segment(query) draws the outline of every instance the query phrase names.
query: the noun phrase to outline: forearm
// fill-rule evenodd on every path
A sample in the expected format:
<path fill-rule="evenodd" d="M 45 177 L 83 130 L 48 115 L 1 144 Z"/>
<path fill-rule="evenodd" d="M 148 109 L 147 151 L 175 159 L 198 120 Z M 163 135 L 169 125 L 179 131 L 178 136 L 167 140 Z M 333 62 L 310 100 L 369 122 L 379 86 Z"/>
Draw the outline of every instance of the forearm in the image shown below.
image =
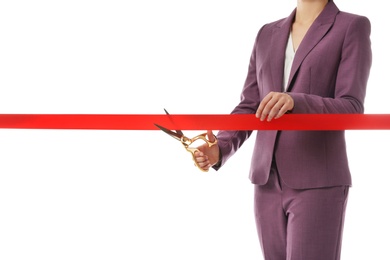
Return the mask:
<path fill-rule="evenodd" d="M 217 135 L 218 144 L 220 153 L 220 159 L 218 163 L 212 167 L 216 170 L 223 166 L 226 162 L 243 144 L 250 136 L 252 132 L 253 131 L 220 131 Z"/>
<path fill-rule="evenodd" d="M 340 114 L 359 113 L 363 113 L 364 111 L 363 101 L 361 101 L 351 98 L 335 98 L 323 97 L 315 95 L 302 93 L 288 93 L 294 100 L 294 109 L 290 112 L 295 113 L 305 114 L 314 113 L 323 114 L 327 113 Z"/>

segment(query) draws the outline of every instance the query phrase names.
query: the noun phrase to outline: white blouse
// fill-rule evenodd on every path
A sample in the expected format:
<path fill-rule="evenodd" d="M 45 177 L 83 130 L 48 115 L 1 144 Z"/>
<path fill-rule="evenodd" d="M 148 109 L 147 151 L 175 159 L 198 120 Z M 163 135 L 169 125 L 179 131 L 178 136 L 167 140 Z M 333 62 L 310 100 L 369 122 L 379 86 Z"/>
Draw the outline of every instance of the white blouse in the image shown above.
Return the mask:
<path fill-rule="evenodd" d="M 291 33 L 290 33 L 288 41 L 286 48 L 285 55 L 284 74 L 284 82 L 283 80 L 284 86 L 284 91 L 288 90 L 287 89 L 287 86 L 291 70 L 292 64 L 294 59 L 295 53 L 293 45 Z"/>

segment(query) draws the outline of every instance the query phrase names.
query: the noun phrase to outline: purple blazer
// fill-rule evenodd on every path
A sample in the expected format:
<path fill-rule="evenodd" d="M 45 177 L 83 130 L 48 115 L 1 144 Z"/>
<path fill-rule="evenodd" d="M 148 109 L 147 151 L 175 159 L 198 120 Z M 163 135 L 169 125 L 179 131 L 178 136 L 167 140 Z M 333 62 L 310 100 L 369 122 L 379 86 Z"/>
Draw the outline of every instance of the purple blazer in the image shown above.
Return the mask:
<path fill-rule="evenodd" d="M 370 21 L 365 17 L 339 11 L 336 5 L 331 0 L 311 26 L 296 52 L 291 71 L 287 90 L 294 100 L 295 105 L 292 113 L 336 113 L 340 114 L 349 113 L 363 113 L 363 106 L 372 58 L 370 36 L 371 28 Z M 268 179 L 272 160 L 275 160 L 281 178 L 289 187 L 299 189 L 325 187 L 344 185 L 351 185 L 351 177 L 348 164 L 344 131 L 275 131 L 267 130 L 257 132 L 256 140 L 250 170 L 250 180 L 255 184 L 264 185 Z M 283 84 L 285 49 L 296 10 L 288 17 L 265 25 L 259 30 L 250 60 L 248 74 L 243 88 L 240 102 L 231 113 L 235 114 L 246 114 L 255 113 L 261 100 L 271 91 L 283 92 Z M 252 131 L 220 131 L 217 136 L 221 153 L 221 160 L 219 165 L 214 167 L 217 171 L 239 148 L 250 135 Z"/>

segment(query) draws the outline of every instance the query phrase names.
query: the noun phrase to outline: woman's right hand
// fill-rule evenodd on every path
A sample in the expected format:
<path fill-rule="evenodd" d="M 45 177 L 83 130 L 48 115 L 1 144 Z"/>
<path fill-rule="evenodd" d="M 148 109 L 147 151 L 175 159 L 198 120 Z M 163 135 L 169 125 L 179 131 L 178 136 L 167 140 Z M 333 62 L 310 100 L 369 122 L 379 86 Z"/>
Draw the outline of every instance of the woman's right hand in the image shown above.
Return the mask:
<path fill-rule="evenodd" d="M 196 163 L 197 163 L 199 167 L 206 171 L 211 167 L 216 164 L 218 163 L 220 154 L 218 144 L 213 146 L 209 147 L 207 143 L 206 143 L 202 145 L 198 147 L 197 147 L 199 151 L 194 153 Z M 207 139 L 211 142 L 215 142 L 216 140 L 215 136 L 211 130 L 207 130 Z"/>

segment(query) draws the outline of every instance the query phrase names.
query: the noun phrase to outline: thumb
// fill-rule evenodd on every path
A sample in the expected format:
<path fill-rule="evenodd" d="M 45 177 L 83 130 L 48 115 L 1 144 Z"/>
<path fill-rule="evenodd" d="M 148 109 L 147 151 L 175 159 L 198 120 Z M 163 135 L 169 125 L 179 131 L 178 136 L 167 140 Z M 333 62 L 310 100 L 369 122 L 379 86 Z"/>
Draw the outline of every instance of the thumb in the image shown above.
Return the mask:
<path fill-rule="evenodd" d="M 207 139 L 211 142 L 215 142 L 216 139 L 212 131 L 213 130 L 207 130 Z"/>

